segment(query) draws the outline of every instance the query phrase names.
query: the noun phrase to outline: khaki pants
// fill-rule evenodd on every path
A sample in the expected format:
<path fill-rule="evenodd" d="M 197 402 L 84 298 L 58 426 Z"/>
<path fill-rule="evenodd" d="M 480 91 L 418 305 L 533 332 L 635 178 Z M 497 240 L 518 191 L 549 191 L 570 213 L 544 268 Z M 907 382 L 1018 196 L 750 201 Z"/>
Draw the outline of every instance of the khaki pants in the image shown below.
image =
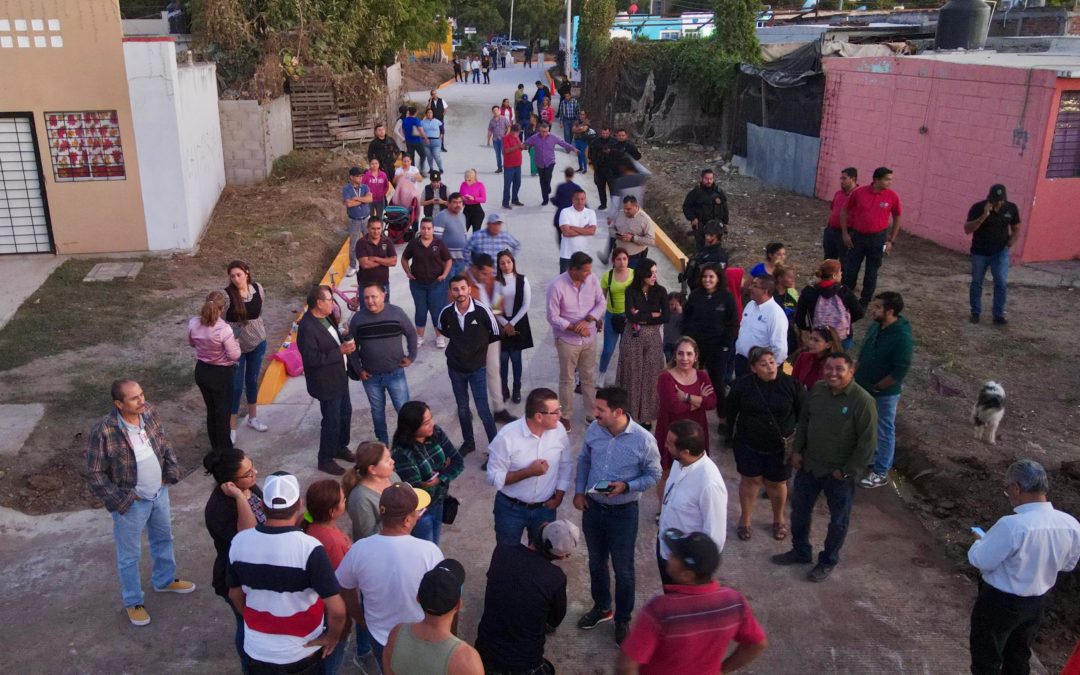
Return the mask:
<path fill-rule="evenodd" d="M 580 382 L 586 419 L 593 417 L 596 391 L 595 380 L 595 372 L 597 357 L 597 341 L 594 336 L 591 342 L 581 345 L 572 345 L 556 338 L 556 345 L 559 363 L 559 397 L 563 410 L 563 417 L 569 420 L 573 417 L 574 385 L 574 375 L 576 369 L 580 377 Z"/>
<path fill-rule="evenodd" d="M 493 414 L 506 409 L 501 392 L 500 357 L 501 342 L 497 341 L 489 344 L 486 357 L 486 378 L 489 408 Z"/>

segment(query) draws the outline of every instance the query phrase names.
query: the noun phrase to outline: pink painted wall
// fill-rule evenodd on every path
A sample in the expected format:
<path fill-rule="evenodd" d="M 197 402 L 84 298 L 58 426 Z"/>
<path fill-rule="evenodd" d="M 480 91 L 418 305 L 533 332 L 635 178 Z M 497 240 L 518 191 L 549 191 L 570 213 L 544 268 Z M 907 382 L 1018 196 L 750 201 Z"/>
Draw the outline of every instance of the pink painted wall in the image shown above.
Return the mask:
<path fill-rule="evenodd" d="M 1035 227 L 1023 251 L 1024 261 L 1039 261 L 1068 259 L 1080 257 L 1080 228 L 1076 214 L 1077 202 L 1080 198 L 1080 177 L 1051 179 L 1045 179 L 1061 92 L 1080 90 L 1080 81 L 1061 78 L 1057 82 L 1057 88 L 1051 97 L 1049 122 L 1044 136 L 1042 153 L 1043 161 L 1038 168 L 1036 200 L 1030 216 L 1030 221 Z"/>
<path fill-rule="evenodd" d="M 1010 200 L 1017 203 L 1026 226 L 1012 256 L 1016 262 L 1080 257 L 1080 232 L 1071 248 L 1062 245 L 1061 231 L 1075 228 L 1066 209 L 1033 209 L 1045 170 L 1046 137 L 1058 86 L 1056 75 L 1050 71 L 952 63 L 908 57 L 825 58 L 826 83 L 816 195 L 829 200 L 838 187 L 838 175 L 845 166 L 857 166 L 862 184 L 869 183 L 874 168 L 885 165 L 894 170 L 893 188 L 901 195 L 904 230 L 958 251 L 968 252 L 970 240 L 962 229 L 970 205 L 984 198 L 990 185 L 1001 182 L 1007 186 Z"/>

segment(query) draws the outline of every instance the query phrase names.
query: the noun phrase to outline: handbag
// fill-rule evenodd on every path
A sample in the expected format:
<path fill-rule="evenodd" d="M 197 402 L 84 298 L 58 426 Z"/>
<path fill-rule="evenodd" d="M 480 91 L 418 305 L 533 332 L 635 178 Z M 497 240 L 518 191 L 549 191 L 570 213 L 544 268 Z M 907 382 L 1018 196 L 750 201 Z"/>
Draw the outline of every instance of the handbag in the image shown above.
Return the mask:
<path fill-rule="evenodd" d="M 777 432 L 782 444 L 785 464 L 787 463 L 794 450 L 794 445 L 795 433 L 793 432 L 787 436 L 784 435 L 777 421 L 770 408 L 767 400 L 755 381 L 753 385 L 765 405 L 765 409 Z M 751 375 L 751 377 L 756 377 L 756 375 Z"/>
<path fill-rule="evenodd" d="M 460 503 L 458 499 L 447 493 L 443 500 L 443 504 L 442 523 L 446 525 L 452 525 L 455 521 L 458 514 Z"/>

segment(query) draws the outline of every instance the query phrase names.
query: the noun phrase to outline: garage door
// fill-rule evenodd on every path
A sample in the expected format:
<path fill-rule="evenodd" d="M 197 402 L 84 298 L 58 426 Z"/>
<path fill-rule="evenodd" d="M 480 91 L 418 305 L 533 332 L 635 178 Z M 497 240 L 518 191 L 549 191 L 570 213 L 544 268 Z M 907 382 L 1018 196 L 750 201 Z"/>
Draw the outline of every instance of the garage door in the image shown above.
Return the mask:
<path fill-rule="evenodd" d="M 0 254 L 33 253 L 47 253 L 53 250 L 31 117 L 0 114 Z"/>

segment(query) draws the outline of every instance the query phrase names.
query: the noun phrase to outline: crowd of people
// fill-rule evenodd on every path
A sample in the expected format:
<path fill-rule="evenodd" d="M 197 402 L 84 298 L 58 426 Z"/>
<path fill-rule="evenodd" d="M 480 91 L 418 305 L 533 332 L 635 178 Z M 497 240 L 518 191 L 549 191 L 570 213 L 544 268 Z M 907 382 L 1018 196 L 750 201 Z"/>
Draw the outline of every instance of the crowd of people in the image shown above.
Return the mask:
<path fill-rule="evenodd" d="M 486 211 L 488 190 L 471 167 L 455 192 L 442 183 L 446 104 L 433 90 L 422 120 L 406 107 L 391 137 L 381 123 L 367 151 L 368 168 L 353 167 L 340 194 L 349 220 L 349 275 L 356 275 L 360 304 L 347 323 L 341 323 L 332 287 L 312 287 L 295 337 L 308 393 L 319 402 L 321 418 L 317 468 L 335 479 L 315 480 L 303 494 L 297 477 L 276 471 L 259 486 L 253 458 L 235 445 L 238 414 L 246 391 L 248 427 L 263 432 L 254 394 L 267 340 L 261 314 L 267 295 L 244 261 L 229 262 L 226 290 L 211 292 L 188 327 L 211 445 L 203 466 L 215 482 L 204 511 L 214 548 L 213 587 L 233 612 L 237 653 L 244 673 L 337 673 L 354 638 L 354 659 L 366 673 L 553 673 L 544 642 L 567 614 L 565 562 L 585 539 L 592 606 L 575 621 L 582 631 L 613 621 L 619 673 L 730 672 L 760 656 L 768 642 L 745 597 L 714 580 L 728 536 L 727 486 L 709 451 L 731 447 L 739 478 L 737 540 L 753 539 L 755 503 L 766 496 L 771 515 L 768 535 L 792 548 L 771 558 L 776 565 L 810 565 L 806 579 L 823 583 L 839 563 L 857 489 L 886 486 L 895 453 L 895 419 L 915 345 L 901 293 L 876 290 L 877 272 L 900 232 L 900 203 L 887 168 L 876 169 L 872 186 L 858 187 L 856 169 L 845 169 L 822 240 L 826 256 L 800 291 L 783 242 L 769 243 L 749 270 L 731 264 L 722 239 L 731 226 L 729 200 L 707 168 L 682 205 L 697 247 L 682 279 L 690 293 L 670 292 L 657 281 L 655 224 L 631 186 L 641 155 L 624 130 L 596 130 L 568 90 L 553 109 L 550 89 L 539 81 L 531 101 L 520 84 L 513 100 L 493 106 L 485 134 L 503 178 L 501 209 L 517 207 L 525 152 L 539 180 L 543 206 L 553 203 L 560 272 L 544 289 L 544 314 L 558 362 L 557 383 L 523 381 L 523 352 L 536 346 L 530 324 L 534 289 L 517 263 L 522 243 L 505 229 L 504 213 Z M 974 673 L 1021 672 L 1055 572 L 1073 568 L 1080 556 L 1080 525 L 1046 503 L 1047 476 L 1027 459 L 1008 468 L 1006 491 L 1017 512 L 978 537 L 968 557 L 984 576 L 970 631 Z M 138 382 L 121 378 L 111 389 L 115 408 L 91 432 L 87 460 L 90 487 L 113 515 L 122 600 L 133 625 L 149 624 L 138 572 L 141 532 L 148 531 L 154 590 L 189 594 L 195 585 L 175 575 L 167 487 L 180 479 L 174 452 Z M 442 525 L 455 522 L 458 502 L 450 492 L 476 445 L 473 408 L 487 437 L 483 472 L 497 492 L 492 506 L 495 538 L 475 648 L 454 636 L 466 569 L 440 552 Z M 441 412 L 410 396 L 407 371 L 424 345 L 430 317 L 456 403 L 460 443 L 437 424 Z M 972 271 L 972 321 L 979 317 L 975 288 L 986 268 L 1003 277 L 997 244 L 1020 224 L 996 185 L 984 206 L 974 205 L 966 229 L 983 233 Z M 640 499 L 654 489 L 660 505 L 655 553 L 663 591 L 634 616 Z M 400 255 L 384 227 L 385 208 L 404 191 L 419 223 Z M 361 382 L 370 405 L 373 437 L 353 446 L 350 380 Z M 408 280 L 414 315 L 391 303 L 389 269 L 400 264 Z M 826 539 L 815 561 L 811 515 L 821 492 L 830 511 Z M 557 147 L 578 159 L 551 195 Z M 600 199 L 595 211 L 574 177 L 592 170 Z M 570 442 L 577 396 L 587 424 L 579 444 Z M 570 488 L 581 526 L 556 514 Z M 602 218 L 610 234 L 601 251 L 591 251 Z M 870 318 L 855 359 L 853 325 Z M 392 435 L 386 420 L 386 394 L 398 415 Z M 994 322 L 1004 323 L 1004 290 L 994 303 Z M 1042 551 L 1038 565 L 1022 563 L 1033 547 Z M 335 525 L 343 515 L 351 522 L 350 537 Z M 563 137 L 550 133 L 557 115 Z"/>

